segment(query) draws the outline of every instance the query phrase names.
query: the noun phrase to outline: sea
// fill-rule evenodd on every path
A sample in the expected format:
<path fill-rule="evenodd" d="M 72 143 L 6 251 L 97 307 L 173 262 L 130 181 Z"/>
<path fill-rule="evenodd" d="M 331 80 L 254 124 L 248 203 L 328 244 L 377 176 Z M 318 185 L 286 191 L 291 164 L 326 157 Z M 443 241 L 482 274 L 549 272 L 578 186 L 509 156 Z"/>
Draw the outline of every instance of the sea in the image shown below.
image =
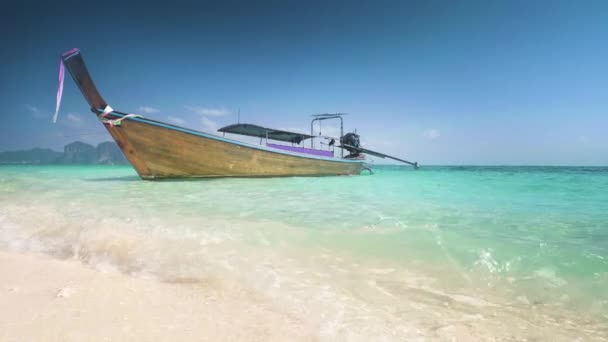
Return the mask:
<path fill-rule="evenodd" d="M 142 181 L 130 166 L 0 166 L 0 250 L 39 254 L 58 259 L 73 259 L 102 272 L 117 272 L 169 283 L 240 284 L 258 293 L 283 311 L 313 321 L 321 340 L 449 340 L 450 336 L 470 336 L 471 340 L 608 341 L 608 167 L 474 166 L 424 166 L 417 170 L 407 166 L 376 165 L 373 175 L 322 177 L 248 178 Z"/>

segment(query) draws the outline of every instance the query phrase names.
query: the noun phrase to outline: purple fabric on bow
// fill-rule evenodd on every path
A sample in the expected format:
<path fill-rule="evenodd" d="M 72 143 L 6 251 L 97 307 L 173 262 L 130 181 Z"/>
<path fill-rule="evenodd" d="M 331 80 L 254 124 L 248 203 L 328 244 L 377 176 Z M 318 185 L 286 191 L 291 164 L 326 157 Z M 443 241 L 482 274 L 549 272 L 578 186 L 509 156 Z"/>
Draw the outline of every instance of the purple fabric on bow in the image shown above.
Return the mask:
<path fill-rule="evenodd" d="M 59 77 L 59 84 L 57 93 L 56 106 L 56 110 L 53 117 L 53 123 L 56 123 L 60 106 L 62 96 L 64 80 L 64 76 L 65 70 L 63 58 L 67 56 L 75 53 L 81 51 L 77 48 L 74 48 L 62 54 L 60 58 Z"/>

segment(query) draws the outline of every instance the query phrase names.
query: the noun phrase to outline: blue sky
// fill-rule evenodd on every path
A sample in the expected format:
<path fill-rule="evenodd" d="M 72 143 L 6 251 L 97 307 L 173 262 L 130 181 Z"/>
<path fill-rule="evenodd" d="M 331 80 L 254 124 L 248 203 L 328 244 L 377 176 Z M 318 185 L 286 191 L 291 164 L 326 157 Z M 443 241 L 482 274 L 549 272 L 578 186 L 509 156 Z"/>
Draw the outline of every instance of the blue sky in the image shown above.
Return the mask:
<path fill-rule="evenodd" d="M 57 125 L 50 123 L 55 104 L 59 54 L 74 47 L 80 48 L 100 92 L 113 108 L 207 131 L 235 122 L 240 108 L 241 121 L 282 128 L 307 130 L 311 113 L 347 112 L 346 130 L 357 129 L 366 147 L 427 164 L 608 165 L 608 1 L 487 1 L 301 2 L 289 1 L 204 3 L 171 1 L 171 6 L 125 2 L 119 3 L 75 4 L 25 2 L 2 14 L 1 87 L 4 120 L 0 130 L 0 151 L 41 146 L 61 150 L 64 144 L 76 140 L 94 143 L 111 139 L 92 114 L 70 78 L 66 78 L 63 102 Z M 337 126 L 324 127 L 324 133 L 335 133 Z"/>

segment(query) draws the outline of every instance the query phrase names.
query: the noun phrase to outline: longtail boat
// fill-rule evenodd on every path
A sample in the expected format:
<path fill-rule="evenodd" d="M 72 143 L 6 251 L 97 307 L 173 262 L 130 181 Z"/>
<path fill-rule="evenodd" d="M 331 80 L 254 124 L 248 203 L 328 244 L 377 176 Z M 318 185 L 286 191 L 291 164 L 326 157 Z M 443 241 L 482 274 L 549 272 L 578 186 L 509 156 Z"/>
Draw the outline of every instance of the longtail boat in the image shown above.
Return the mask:
<path fill-rule="evenodd" d="M 355 175 L 366 169 L 371 171 L 365 164 L 364 153 L 391 158 L 411 164 L 417 167 L 417 163 L 413 163 L 362 148 L 359 144 L 359 136 L 355 133 L 343 134 L 327 143 L 327 149 L 315 149 L 313 142 L 312 125 L 315 121 L 339 118 L 342 124 L 342 114 L 324 114 L 315 116 L 311 123 L 311 135 L 263 127 L 257 125 L 236 123 L 219 129 L 223 136 L 211 134 L 147 118 L 140 115 L 117 111 L 110 107 L 97 90 L 85 64 L 80 50 L 73 49 L 61 55 L 56 111 L 53 121 L 56 121 L 63 90 L 64 67 L 68 70 L 90 106 L 93 113 L 98 117 L 142 179 L 151 180 L 156 179 L 186 177 L 257 177 L 302 176 Z M 260 138 L 259 145 L 226 138 L 226 133 Z M 340 157 L 334 156 L 334 146 L 342 150 Z M 311 141 L 310 149 L 300 144 L 307 140 Z M 292 144 L 288 145 L 269 142 L 268 140 Z M 341 145 L 335 145 L 335 140 L 339 141 Z M 350 153 L 344 157 L 344 150 Z"/>

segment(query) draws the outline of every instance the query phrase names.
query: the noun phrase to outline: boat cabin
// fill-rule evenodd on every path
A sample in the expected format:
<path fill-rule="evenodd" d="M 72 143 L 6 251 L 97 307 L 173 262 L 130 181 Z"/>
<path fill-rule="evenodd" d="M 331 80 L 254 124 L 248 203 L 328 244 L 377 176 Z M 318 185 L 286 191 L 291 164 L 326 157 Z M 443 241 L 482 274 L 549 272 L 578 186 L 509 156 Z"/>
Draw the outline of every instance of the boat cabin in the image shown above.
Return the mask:
<path fill-rule="evenodd" d="M 224 133 L 222 134 L 228 133 L 240 135 L 260 138 L 260 144 L 262 145 L 265 138 L 265 146 L 268 147 L 292 152 L 318 156 L 333 158 L 334 154 L 333 144 L 328 144 L 328 150 L 301 147 L 296 145 L 300 145 L 304 140 L 316 138 L 315 136 L 306 134 L 264 127 L 258 125 L 241 123 L 237 123 L 218 129 L 218 131 Z M 291 143 L 291 145 L 286 145 L 268 142 L 271 140 Z"/>

